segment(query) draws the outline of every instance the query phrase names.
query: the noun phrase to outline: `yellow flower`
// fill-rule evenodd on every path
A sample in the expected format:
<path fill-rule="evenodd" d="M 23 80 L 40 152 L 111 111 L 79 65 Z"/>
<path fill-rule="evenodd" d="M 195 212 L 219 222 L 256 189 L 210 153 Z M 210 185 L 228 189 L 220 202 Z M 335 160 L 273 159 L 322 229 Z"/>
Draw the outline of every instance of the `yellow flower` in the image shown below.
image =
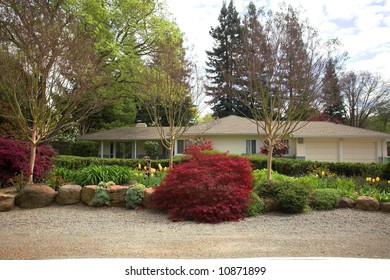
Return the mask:
<path fill-rule="evenodd" d="M 160 164 L 158 164 L 158 167 L 159 171 L 162 171 L 163 169 L 162 165 Z"/>
<path fill-rule="evenodd" d="M 388 184 L 390 184 L 390 180 L 388 180 Z"/>
<path fill-rule="evenodd" d="M 152 172 L 151 177 L 154 177 L 154 174 Z"/>
<path fill-rule="evenodd" d="M 138 170 L 141 170 L 142 169 L 141 164 L 138 164 Z"/>
<path fill-rule="evenodd" d="M 163 171 L 166 172 L 168 171 L 168 168 L 166 167 L 164 167 Z"/>
<path fill-rule="evenodd" d="M 366 178 L 367 183 L 368 182 L 371 182 L 372 178 L 370 177 Z"/>
<path fill-rule="evenodd" d="M 374 183 L 377 181 L 373 178 L 372 181 Z"/>
<path fill-rule="evenodd" d="M 380 178 L 378 177 L 376 177 L 376 181 L 379 182 L 380 180 Z"/>
<path fill-rule="evenodd" d="M 325 177 L 325 172 L 323 170 L 321 174 L 323 178 L 324 175 Z"/>
<path fill-rule="evenodd" d="M 152 167 L 150 172 L 153 173 L 157 172 L 155 171 L 157 170 L 153 168 Z"/>

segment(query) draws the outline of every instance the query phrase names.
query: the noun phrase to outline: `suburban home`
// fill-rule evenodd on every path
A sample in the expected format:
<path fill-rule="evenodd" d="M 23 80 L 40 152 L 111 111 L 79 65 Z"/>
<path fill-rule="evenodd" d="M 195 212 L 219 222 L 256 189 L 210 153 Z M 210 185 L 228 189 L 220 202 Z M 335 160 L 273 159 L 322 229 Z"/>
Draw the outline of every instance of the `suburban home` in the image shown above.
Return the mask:
<path fill-rule="evenodd" d="M 302 122 L 299 129 L 291 133 L 283 142 L 291 148 L 282 156 L 300 159 L 335 162 L 387 162 L 388 154 L 387 144 L 390 140 L 390 134 L 374 131 L 328 122 Z M 263 144 L 258 136 L 256 126 L 251 120 L 236 116 L 229 116 L 204 123 L 192 126 L 176 141 L 174 154 L 179 155 L 183 153 L 186 143 L 190 139 L 202 138 L 210 140 L 216 150 L 237 154 L 258 154 Z M 100 142 L 99 157 L 118 158 L 141 158 L 145 156 L 144 143 L 150 140 L 160 141 L 159 133 L 155 127 L 148 127 L 144 124 L 138 124 L 134 127 L 115 128 L 110 130 L 84 135 L 78 139 L 83 140 L 88 140 Z M 168 153 L 161 144 L 160 157 L 166 157 Z"/>

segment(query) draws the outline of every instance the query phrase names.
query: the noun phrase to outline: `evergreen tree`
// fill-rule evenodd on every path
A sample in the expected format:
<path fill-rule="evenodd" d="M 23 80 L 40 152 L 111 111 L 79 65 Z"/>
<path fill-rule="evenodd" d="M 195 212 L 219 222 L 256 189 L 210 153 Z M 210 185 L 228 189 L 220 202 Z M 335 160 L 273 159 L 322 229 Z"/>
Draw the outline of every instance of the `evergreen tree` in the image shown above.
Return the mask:
<path fill-rule="evenodd" d="M 326 65 L 325 71 L 325 75 L 323 79 L 322 96 L 324 103 L 324 108 L 323 113 L 329 115 L 331 120 L 336 120 L 342 122 L 346 119 L 346 115 L 345 108 L 341 94 L 339 82 L 336 71 L 336 67 L 335 63 L 333 59 L 329 59 Z"/>
<path fill-rule="evenodd" d="M 250 111 L 247 107 L 230 93 L 234 91 L 239 91 L 240 87 L 238 83 L 234 83 L 227 77 L 234 77 L 237 73 L 235 59 L 237 50 L 240 45 L 242 28 L 240 22 L 240 18 L 232 0 L 227 7 L 224 0 L 219 17 L 219 26 L 211 28 L 210 33 L 214 40 L 214 46 L 211 51 L 206 51 L 208 58 L 206 71 L 209 84 L 206 88 L 207 94 L 211 99 L 208 103 L 212 105 L 212 109 L 216 117 L 222 117 L 230 115 L 245 115 L 251 118 Z"/>

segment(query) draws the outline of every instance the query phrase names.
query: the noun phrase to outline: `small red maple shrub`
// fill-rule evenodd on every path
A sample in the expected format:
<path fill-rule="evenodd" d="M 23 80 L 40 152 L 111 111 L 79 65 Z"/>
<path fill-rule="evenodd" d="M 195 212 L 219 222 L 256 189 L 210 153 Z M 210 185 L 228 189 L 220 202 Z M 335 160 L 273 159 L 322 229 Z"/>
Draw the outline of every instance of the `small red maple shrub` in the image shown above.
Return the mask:
<path fill-rule="evenodd" d="M 9 179 L 17 175 L 21 174 L 27 177 L 29 172 L 30 150 L 30 146 L 28 142 L 18 140 L 11 136 L 0 137 L 0 185 L 5 186 Z M 52 162 L 51 157 L 55 156 L 55 153 L 52 147 L 47 145 L 42 145 L 37 148 L 35 165 L 34 170 L 34 181 L 41 181 L 52 166 Z"/>
<path fill-rule="evenodd" d="M 184 150 L 184 154 L 191 155 L 195 153 L 196 153 L 207 150 L 213 150 L 212 142 L 209 140 L 201 138 L 200 138 L 193 140 L 189 140 L 189 141 Z"/>
<path fill-rule="evenodd" d="M 156 188 L 151 198 L 151 202 L 155 208 L 168 210 L 171 221 L 193 220 L 197 222 L 216 223 L 224 221 L 236 221 L 243 218 L 248 205 L 249 197 L 252 190 L 252 178 L 251 165 L 248 159 L 239 157 L 230 157 L 225 154 L 204 154 L 199 152 L 194 154 L 186 162 L 182 163 L 171 170 L 165 178 L 162 184 Z"/>

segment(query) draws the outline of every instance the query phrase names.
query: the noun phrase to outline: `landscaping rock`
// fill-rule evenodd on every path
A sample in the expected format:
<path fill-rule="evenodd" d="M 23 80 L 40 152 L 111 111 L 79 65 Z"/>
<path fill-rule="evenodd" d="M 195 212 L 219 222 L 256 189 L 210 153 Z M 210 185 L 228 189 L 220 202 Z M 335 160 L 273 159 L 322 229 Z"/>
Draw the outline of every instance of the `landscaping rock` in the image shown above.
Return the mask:
<path fill-rule="evenodd" d="M 270 198 L 266 197 L 268 198 L 263 198 L 263 200 L 266 206 L 267 211 L 269 212 L 273 212 L 278 210 L 279 209 L 277 203 L 273 200 L 275 199 Z"/>
<path fill-rule="evenodd" d="M 14 205 L 15 197 L 13 195 L 1 194 L 0 192 L 0 212 L 9 211 L 14 207 Z"/>
<path fill-rule="evenodd" d="M 122 207 L 126 207 L 126 193 L 129 188 L 129 186 L 123 186 L 115 185 L 108 188 L 109 197 L 111 205 L 111 206 Z"/>
<path fill-rule="evenodd" d="M 144 198 L 142 202 L 142 205 L 146 208 L 152 208 L 151 199 L 151 197 L 155 190 L 154 188 L 145 188 L 144 193 Z"/>
<path fill-rule="evenodd" d="M 380 206 L 380 210 L 384 212 L 390 213 L 390 202 L 382 202 Z"/>
<path fill-rule="evenodd" d="M 378 211 L 380 207 L 380 205 L 379 201 L 374 198 L 366 196 L 361 196 L 357 198 L 355 207 L 362 210 L 374 211 Z"/>
<path fill-rule="evenodd" d="M 76 204 L 80 202 L 81 192 L 82 188 L 78 185 L 66 185 L 59 187 L 59 189 L 55 200 L 57 204 L 62 205 L 67 205 Z"/>
<path fill-rule="evenodd" d="M 95 185 L 87 185 L 82 188 L 81 195 L 81 201 L 89 206 L 94 206 L 93 203 L 94 197 L 95 199 L 96 190 L 97 186 Z"/>
<path fill-rule="evenodd" d="M 338 207 L 343 208 L 354 208 L 356 206 L 356 202 L 352 199 L 347 197 L 341 197 L 340 201 L 339 202 Z"/>
<path fill-rule="evenodd" d="M 23 208 L 30 208 L 28 209 L 45 207 L 51 205 L 55 199 L 56 193 L 52 188 L 46 185 L 28 185 L 24 188 L 23 188 L 15 198 L 15 204 Z"/>

